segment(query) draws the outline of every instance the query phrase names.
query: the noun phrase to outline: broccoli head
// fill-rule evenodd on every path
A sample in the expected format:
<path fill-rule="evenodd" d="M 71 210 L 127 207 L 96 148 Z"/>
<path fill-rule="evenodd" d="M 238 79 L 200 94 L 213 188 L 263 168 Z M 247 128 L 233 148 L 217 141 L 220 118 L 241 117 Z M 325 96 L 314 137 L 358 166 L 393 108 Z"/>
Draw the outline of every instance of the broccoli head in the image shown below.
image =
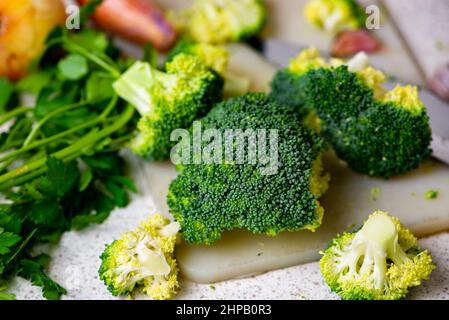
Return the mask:
<path fill-rule="evenodd" d="M 204 43 L 196 43 L 186 39 L 185 39 L 178 42 L 177 46 L 170 51 L 167 57 L 166 64 L 171 62 L 173 58 L 180 54 L 189 54 L 197 57 L 208 67 L 212 69 L 222 76 L 224 80 L 224 93 L 225 97 L 241 96 L 249 91 L 251 82 L 248 78 L 237 75 L 227 70 L 229 59 L 229 52 L 223 45 L 215 45 Z"/>
<path fill-rule="evenodd" d="M 159 71 L 147 63 L 137 62 L 114 83 L 114 88 L 118 95 L 135 106 L 141 116 L 137 125 L 138 131 L 136 136 L 131 145 L 134 152 L 150 160 L 164 160 L 168 158 L 173 144 L 170 140 L 170 134 L 175 129 L 189 127 L 194 119 L 202 116 L 208 112 L 213 104 L 221 100 L 223 88 L 223 79 L 214 71 L 205 66 L 200 59 L 191 55 L 179 54 L 171 62 L 166 65 L 166 72 Z"/>
<path fill-rule="evenodd" d="M 402 174 L 417 167 L 430 156 L 431 133 L 427 111 L 419 98 L 417 88 L 410 86 L 398 86 L 389 92 L 384 88 L 385 76 L 382 72 L 368 65 L 366 54 L 360 53 L 347 62 L 337 59 L 326 62 L 315 49 L 309 49 L 299 55 L 288 68 L 279 72 L 273 79 L 271 97 L 285 104 L 290 103 L 303 117 L 311 112 L 318 116 L 322 135 L 333 147 L 340 158 L 346 161 L 352 169 L 371 176 L 388 177 Z"/>
<path fill-rule="evenodd" d="M 121 238 L 108 245 L 101 256 L 101 265 L 99 271 L 100 278 L 107 286 L 109 291 L 114 295 L 130 295 L 137 286 L 146 294 L 154 299 L 171 299 L 178 288 L 178 270 L 174 254 L 174 249 L 180 225 L 158 214 L 150 216 L 146 221 L 141 222 L 139 227 L 134 231 L 123 234 Z"/>
<path fill-rule="evenodd" d="M 328 66 L 327 62 L 321 57 L 319 52 L 316 48 L 312 47 L 300 52 L 297 57 L 291 60 L 289 66 L 276 72 L 271 83 L 271 88 L 270 97 L 274 99 L 285 106 L 294 108 L 304 116 L 310 111 L 310 106 L 307 105 L 306 86 L 308 78 L 304 76 L 308 71 L 315 68 L 326 67 Z"/>
<path fill-rule="evenodd" d="M 216 105 L 206 117 L 201 120 L 202 129 L 214 129 L 227 139 L 232 129 L 234 135 L 231 141 L 231 152 L 236 153 L 240 138 L 245 141 L 244 148 L 247 152 L 242 161 L 221 157 L 214 163 L 180 164 L 181 173 L 170 185 L 167 200 L 171 213 L 180 223 L 183 236 L 188 242 L 210 244 L 219 239 L 224 231 L 239 228 L 243 228 L 257 234 L 275 235 L 283 231 L 294 231 L 303 229 L 314 230 L 320 225 L 324 211 L 317 200 L 328 188 L 329 175 L 323 172 L 321 157 L 323 150 L 323 141 L 316 133 L 302 126 L 296 113 L 290 111 L 261 93 L 250 93 L 245 96 L 234 98 Z M 248 129 L 253 133 L 260 133 L 259 129 L 277 133 L 276 140 L 270 135 L 269 140 L 262 143 L 262 148 L 259 139 L 257 150 L 259 160 L 251 162 L 249 138 L 244 140 L 248 133 Z M 269 158 L 277 157 L 277 169 L 269 173 L 262 171 L 268 161 L 260 161 L 263 148 L 270 149 Z M 273 142 L 276 144 L 277 155 L 272 156 Z M 189 141 L 191 146 L 195 147 L 193 141 Z"/>
<path fill-rule="evenodd" d="M 421 249 L 415 236 L 409 230 L 402 226 L 398 219 L 389 215 L 385 212 L 378 211 L 370 215 L 360 231 L 353 233 L 345 233 L 336 237 L 324 252 L 320 262 L 321 271 L 325 280 L 331 289 L 346 300 L 396 300 L 405 297 L 409 288 L 420 285 L 422 281 L 426 280 L 435 267 L 428 251 Z"/>
<path fill-rule="evenodd" d="M 364 26 L 367 17 L 363 9 L 359 5 L 356 0 L 312 0 L 305 6 L 305 15 L 308 21 L 315 26 L 320 29 L 333 34 L 347 30 L 357 30 Z"/>
<path fill-rule="evenodd" d="M 321 121 L 322 134 L 332 145 L 340 158 L 346 161 L 351 168 L 367 175 L 387 178 L 407 172 L 417 167 L 431 155 L 430 143 L 431 139 L 431 130 L 426 109 L 418 97 L 417 87 L 399 85 L 389 92 L 384 92 L 379 84 L 383 77 L 373 67 L 367 67 L 360 71 L 350 71 L 345 64 L 336 68 L 325 68 L 313 69 L 308 72 L 308 100 Z"/>
<path fill-rule="evenodd" d="M 234 42 L 257 35 L 263 28 L 265 24 L 267 14 L 266 9 L 262 0 L 196 0 L 191 7 L 183 11 L 179 17 L 175 17 L 174 22 L 186 36 L 197 42 L 216 44 L 221 44 L 229 42 Z"/>

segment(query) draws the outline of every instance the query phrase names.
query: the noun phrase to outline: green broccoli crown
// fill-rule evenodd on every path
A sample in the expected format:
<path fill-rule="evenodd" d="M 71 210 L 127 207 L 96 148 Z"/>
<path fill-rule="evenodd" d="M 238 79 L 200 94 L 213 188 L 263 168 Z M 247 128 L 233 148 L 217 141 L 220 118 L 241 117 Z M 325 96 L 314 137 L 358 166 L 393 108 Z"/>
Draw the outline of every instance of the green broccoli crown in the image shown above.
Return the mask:
<path fill-rule="evenodd" d="M 340 158 L 346 161 L 350 167 L 359 172 L 372 176 L 389 177 L 402 174 L 417 167 L 430 156 L 431 133 L 428 116 L 426 110 L 418 98 L 416 89 L 399 87 L 387 93 L 381 98 L 375 97 L 373 88 L 365 84 L 357 73 L 350 72 L 347 66 L 340 66 L 336 68 L 320 68 L 310 70 L 307 74 L 308 79 L 307 92 L 308 102 L 321 120 L 322 134 L 332 145 Z"/>
<path fill-rule="evenodd" d="M 267 15 L 266 9 L 262 0 L 196 0 L 191 8 L 184 11 L 180 17 L 176 17 L 175 24 L 189 37 L 197 42 L 216 44 L 220 44 L 237 41 L 249 38 L 258 34 L 263 28 L 265 24 Z"/>
<path fill-rule="evenodd" d="M 166 72 L 159 71 L 147 63 L 137 62 L 114 83 L 114 88 L 118 95 L 135 106 L 141 115 L 137 126 L 138 130 L 137 135 L 131 146 L 134 152 L 151 160 L 163 160 L 169 158 L 171 147 L 175 144 L 170 141 L 170 134 L 174 129 L 183 128 L 188 128 L 195 119 L 207 113 L 213 104 L 221 100 L 223 87 L 223 79 L 215 72 L 206 67 L 198 57 L 185 54 L 179 54 L 171 62 L 166 65 Z"/>
<path fill-rule="evenodd" d="M 310 106 L 306 104 L 308 100 L 307 97 L 306 92 L 308 77 L 292 72 L 286 68 L 285 69 L 281 69 L 276 72 L 271 82 L 270 87 L 271 85 L 270 97 L 283 105 L 299 112 L 301 116 L 305 116 L 310 110 Z"/>
<path fill-rule="evenodd" d="M 289 66 L 276 72 L 271 82 L 271 88 L 270 97 L 282 104 L 293 108 L 300 112 L 302 116 L 306 116 L 311 110 L 309 105 L 307 104 L 308 98 L 306 94 L 307 82 L 309 78 L 304 76 L 308 71 L 315 68 L 326 67 L 328 66 L 327 62 L 321 57 L 319 52 L 315 47 L 310 47 L 300 52 L 297 57 L 291 60 Z"/>
<path fill-rule="evenodd" d="M 419 286 L 423 280 L 426 280 L 435 267 L 428 251 L 420 248 L 416 237 L 407 229 L 403 227 L 397 218 L 390 216 L 385 212 L 377 211 L 371 215 L 360 230 L 355 233 L 345 233 L 336 237 L 325 251 L 320 262 L 321 271 L 325 280 L 331 289 L 346 300 L 397 300 L 405 297 L 410 287 Z"/>
<path fill-rule="evenodd" d="M 296 114 L 260 93 L 251 93 L 241 97 L 234 98 L 216 105 L 201 122 L 203 129 L 216 129 L 224 136 L 231 130 L 241 130 L 240 134 L 244 135 L 244 130 L 251 129 L 255 131 L 259 129 L 272 130 L 278 130 L 278 168 L 275 174 L 262 174 L 261 170 L 266 164 L 248 162 L 225 161 L 209 164 L 183 164 L 181 174 L 171 183 L 167 200 L 171 213 L 180 222 L 183 236 L 188 242 L 210 244 L 219 239 L 224 231 L 239 228 L 243 228 L 258 234 L 275 235 L 283 231 L 294 231 L 302 229 L 314 230 L 321 224 L 323 209 L 317 200 L 327 189 L 329 176 L 322 171 L 321 156 L 323 149 L 323 141 L 318 135 L 302 126 Z M 244 146 L 248 151 L 248 143 Z"/>
<path fill-rule="evenodd" d="M 179 228 L 178 222 L 171 222 L 160 214 L 156 214 L 149 217 L 149 219 L 141 223 L 139 227 L 134 231 L 125 233 L 119 240 L 116 240 L 107 246 L 100 258 L 102 262 L 99 271 L 100 278 L 107 286 L 109 291 L 114 295 L 130 295 L 136 287 L 141 288 L 144 293 L 155 299 L 169 299 L 175 294 L 178 287 L 177 274 L 178 276 L 178 270 L 174 256 L 174 249 Z"/>

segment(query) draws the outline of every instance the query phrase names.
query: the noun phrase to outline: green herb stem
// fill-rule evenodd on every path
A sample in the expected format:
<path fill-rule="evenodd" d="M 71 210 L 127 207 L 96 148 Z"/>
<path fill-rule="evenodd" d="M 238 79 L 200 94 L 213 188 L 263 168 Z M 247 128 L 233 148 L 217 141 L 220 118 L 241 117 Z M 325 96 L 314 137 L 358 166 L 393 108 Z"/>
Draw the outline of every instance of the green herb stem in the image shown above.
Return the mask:
<path fill-rule="evenodd" d="M 73 42 L 69 40 L 65 39 L 63 39 L 63 43 L 66 48 L 71 52 L 75 52 L 83 56 L 92 62 L 96 64 L 112 75 L 116 78 L 119 78 L 121 74 L 119 70 L 118 70 L 110 64 L 106 62 L 97 55 L 94 54 L 90 52 L 84 48 Z"/>
<path fill-rule="evenodd" d="M 5 114 L 0 117 L 0 125 L 1 125 L 14 118 L 25 113 L 33 110 L 33 108 L 29 107 L 20 107 L 12 110 Z"/>
<path fill-rule="evenodd" d="M 51 155 L 54 157 L 63 160 L 75 154 L 83 153 L 91 146 L 102 139 L 110 135 L 121 128 L 131 119 L 135 108 L 128 104 L 127 107 L 114 123 L 100 130 L 96 128 L 91 131 L 71 146 L 56 152 Z M 0 176 L 0 190 L 4 190 L 13 186 L 17 185 L 18 182 L 23 183 L 31 179 L 36 177 L 40 174 L 45 171 L 46 157 L 38 159 L 6 173 Z M 24 176 L 26 175 L 27 179 L 23 181 L 17 178 Z M 13 179 L 13 182 L 8 180 Z"/>
<path fill-rule="evenodd" d="M 23 147 L 25 147 L 31 143 L 34 139 L 39 131 L 45 123 L 49 121 L 52 118 L 63 113 L 87 104 L 87 102 L 81 102 L 73 104 L 60 108 L 59 108 L 47 114 L 38 122 L 34 125 L 31 131 L 25 140 L 24 144 L 23 142 Z"/>

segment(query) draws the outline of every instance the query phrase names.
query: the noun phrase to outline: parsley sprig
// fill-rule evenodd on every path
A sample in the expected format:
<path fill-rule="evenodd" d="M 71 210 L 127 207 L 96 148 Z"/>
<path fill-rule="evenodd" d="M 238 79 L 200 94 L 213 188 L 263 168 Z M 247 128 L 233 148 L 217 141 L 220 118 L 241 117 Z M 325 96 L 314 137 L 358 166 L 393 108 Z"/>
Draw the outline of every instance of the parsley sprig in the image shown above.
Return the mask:
<path fill-rule="evenodd" d="M 7 280 L 16 275 L 22 276 L 43 289 L 43 295 L 48 299 L 58 299 L 67 291 L 45 273 L 50 258 L 47 254 L 33 255 L 33 247 L 38 243 L 57 241 L 66 230 L 81 229 L 93 223 L 102 223 L 115 207 L 122 207 L 128 204 L 128 191 L 136 192 L 133 182 L 126 176 L 124 159 L 119 156 L 119 151 L 130 136 L 134 127 L 134 108 L 119 99 L 112 89 L 112 84 L 132 62 L 122 58 L 105 34 L 88 28 L 73 33 L 61 28 L 55 30 L 48 39 L 46 50 L 33 66 L 29 76 L 15 84 L 0 78 L 0 125 L 8 129 L 0 134 L 0 190 L 4 197 L 0 204 L 0 299 L 12 299 L 15 295 L 5 292 Z M 24 95 L 32 95 L 36 98 L 33 107 L 22 106 L 18 103 Z"/>

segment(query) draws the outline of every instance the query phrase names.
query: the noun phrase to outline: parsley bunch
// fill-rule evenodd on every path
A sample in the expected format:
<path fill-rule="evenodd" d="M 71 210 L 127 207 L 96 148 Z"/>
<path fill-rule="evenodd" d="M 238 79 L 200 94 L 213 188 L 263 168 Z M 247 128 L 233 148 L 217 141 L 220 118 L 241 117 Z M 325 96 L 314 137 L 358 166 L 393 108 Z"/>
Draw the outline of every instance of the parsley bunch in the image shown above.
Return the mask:
<path fill-rule="evenodd" d="M 125 162 L 119 155 L 119 151 L 130 136 L 134 126 L 134 108 L 119 99 L 113 91 L 112 84 L 132 62 L 122 59 L 105 34 L 86 28 L 76 32 L 69 32 L 61 28 L 55 30 L 49 37 L 46 50 L 33 66 L 29 76 L 14 84 L 0 78 L 0 124 L 4 130 L 0 136 L 0 189 L 4 198 L 0 204 L 0 299 L 11 299 L 15 296 L 5 292 L 5 281 L 16 275 L 29 279 L 33 284 L 42 287 L 44 297 L 57 300 L 66 290 L 48 277 L 45 270 L 50 258 L 45 254 L 33 257 L 33 246 L 38 243 L 57 241 L 66 230 L 83 228 L 92 223 L 102 223 L 114 208 L 126 206 L 128 202 L 127 190 L 136 191 L 133 183 L 125 174 Z M 24 94 L 35 97 L 34 107 L 18 106 Z"/>

